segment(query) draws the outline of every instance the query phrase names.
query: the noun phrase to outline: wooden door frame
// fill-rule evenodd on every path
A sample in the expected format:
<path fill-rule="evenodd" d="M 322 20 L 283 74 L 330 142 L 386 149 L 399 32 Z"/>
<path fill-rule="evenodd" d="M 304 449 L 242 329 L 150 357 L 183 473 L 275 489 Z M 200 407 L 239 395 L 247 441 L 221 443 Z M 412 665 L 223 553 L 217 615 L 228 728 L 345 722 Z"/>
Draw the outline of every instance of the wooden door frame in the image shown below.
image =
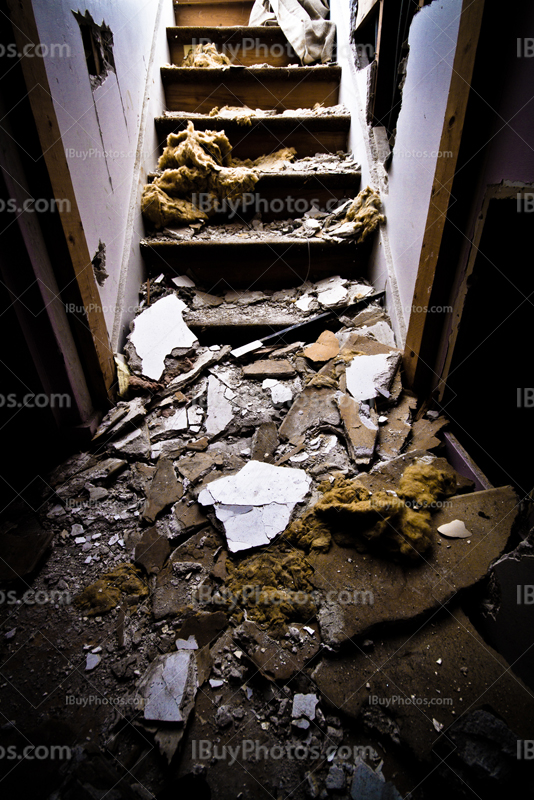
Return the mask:
<path fill-rule="evenodd" d="M 437 282 L 438 267 L 442 270 L 451 266 L 440 262 L 443 234 L 448 217 L 453 183 L 456 173 L 464 123 L 482 22 L 485 0 L 463 0 L 447 104 L 443 124 L 439 150 L 453 153 L 452 158 L 437 158 L 413 298 L 403 359 L 405 377 L 408 387 L 418 392 L 429 392 L 429 367 L 420 356 L 424 344 L 435 337 L 435 332 L 432 328 L 430 308 L 433 290 Z"/>
<path fill-rule="evenodd" d="M 54 198 L 63 201 L 56 204 L 70 262 L 68 266 L 78 287 L 85 313 L 83 321 L 90 333 L 80 345 L 84 350 L 80 354 L 89 387 L 96 403 L 102 407 L 112 400 L 115 381 L 115 366 L 101 301 L 93 270 L 92 263 L 71 177 L 53 101 L 44 58 L 23 58 L 20 62 L 28 96 L 51 185 Z M 7 0 L 15 41 L 19 51 L 24 53 L 24 47 L 31 43 L 37 52 L 41 44 L 31 0 Z"/>

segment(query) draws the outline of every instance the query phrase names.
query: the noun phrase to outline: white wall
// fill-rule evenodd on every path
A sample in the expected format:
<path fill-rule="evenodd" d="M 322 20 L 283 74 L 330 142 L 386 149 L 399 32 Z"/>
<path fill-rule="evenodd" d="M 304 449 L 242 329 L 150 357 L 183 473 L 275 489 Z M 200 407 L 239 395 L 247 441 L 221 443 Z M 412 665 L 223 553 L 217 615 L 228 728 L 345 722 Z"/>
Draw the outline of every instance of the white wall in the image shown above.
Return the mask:
<path fill-rule="evenodd" d="M 51 50 L 45 61 L 49 82 L 73 184 L 91 257 L 96 252 L 100 240 L 106 245 L 106 269 L 109 275 L 99 292 L 113 349 L 120 347 L 125 328 L 132 317 L 143 272 L 139 249 L 141 235 L 140 191 L 147 172 L 154 167 L 157 157 L 157 145 L 152 118 L 163 110 L 164 102 L 158 68 L 169 60 L 165 34 L 165 27 L 174 23 L 172 0 L 80 0 L 79 4 L 70 0 L 32 0 L 41 43 L 45 46 L 67 44 L 70 53 L 61 55 Z M 79 27 L 72 10 L 84 13 L 88 10 L 97 24 L 106 23 L 113 33 L 116 73 L 110 72 L 101 86 L 92 91 Z"/>
<path fill-rule="evenodd" d="M 362 165 L 362 186 L 369 184 L 380 190 L 387 222 L 376 239 L 372 258 L 370 278 L 377 289 L 386 289 L 386 300 L 399 345 L 403 345 L 409 319 L 435 169 L 440 142 L 455 52 L 462 0 L 436 0 L 415 14 L 409 33 L 409 55 L 401 108 L 397 124 L 397 134 L 392 161 L 386 178 L 375 161 L 369 128 L 365 119 L 367 97 L 368 69 L 356 70 L 350 43 L 350 9 L 348 0 L 331 0 L 331 17 L 337 24 L 339 62 L 343 68 L 340 100 L 351 110 L 352 122 L 349 146 Z"/>

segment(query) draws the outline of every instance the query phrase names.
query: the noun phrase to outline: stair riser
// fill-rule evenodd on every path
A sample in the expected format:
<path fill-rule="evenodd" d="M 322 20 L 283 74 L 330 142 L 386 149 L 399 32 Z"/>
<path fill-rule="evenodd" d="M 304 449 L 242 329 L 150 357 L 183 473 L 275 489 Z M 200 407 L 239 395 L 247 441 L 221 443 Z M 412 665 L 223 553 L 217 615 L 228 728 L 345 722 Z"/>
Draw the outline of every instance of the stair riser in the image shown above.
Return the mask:
<path fill-rule="evenodd" d="M 282 33 L 268 34 L 258 34 L 252 33 L 257 29 L 249 29 L 253 32 L 245 34 L 232 31 L 228 33 L 213 31 L 204 34 L 201 28 L 191 29 L 191 33 L 181 30 L 177 32 L 170 28 L 168 32 L 168 38 L 171 56 L 171 63 L 177 66 L 181 65 L 191 46 L 213 43 L 219 52 L 224 53 L 234 65 L 251 66 L 265 63 L 277 67 L 282 67 L 292 63 L 299 63 L 299 59 L 291 46 Z"/>
<path fill-rule="evenodd" d="M 368 247 L 356 246 L 353 242 L 333 245 L 316 242 L 289 243 L 283 242 L 251 243 L 244 242 L 224 244 L 215 242 L 151 243 L 142 243 L 142 252 L 146 263 L 154 271 L 179 275 L 188 270 L 197 284 L 209 291 L 223 291 L 229 289 L 276 289 L 298 285 L 305 280 L 315 281 L 336 274 L 346 277 L 365 276 L 368 253 Z"/>
<path fill-rule="evenodd" d="M 201 2 L 175 4 L 175 25 L 180 26 L 209 26 L 218 25 L 225 26 L 248 25 L 253 2 L 230 2 L 223 3 Z"/>
<path fill-rule="evenodd" d="M 215 71 L 183 69 L 176 77 L 163 69 L 162 74 L 168 110 L 201 113 L 208 113 L 216 106 L 247 106 L 251 108 L 283 110 L 292 110 L 300 108 L 311 108 L 317 103 L 321 103 L 325 106 L 337 105 L 339 95 L 339 81 L 337 73 L 320 80 L 318 72 L 314 76 L 314 71 L 287 70 L 281 75 L 272 75 L 269 69 L 259 75 L 239 72 L 235 75 Z"/>
<path fill-rule="evenodd" d="M 262 155 L 271 153 L 284 147 L 295 147 L 298 157 L 302 158 L 320 153 L 333 153 L 347 150 L 348 123 L 336 129 L 320 128 L 321 119 L 309 118 L 293 127 L 262 120 L 250 126 L 241 126 L 231 121 L 214 119 L 194 120 L 196 130 L 224 130 L 233 143 L 233 156 L 243 159 L 249 158 L 254 159 Z M 163 119 L 157 123 L 158 136 L 161 148 L 165 146 L 167 136 L 171 132 L 178 132 L 187 128 L 187 120 Z"/>
<path fill-rule="evenodd" d="M 246 192 L 241 200 L 222 201 L 211 219 L 212 224 L 249 220 L 259 212 L 263 222 L 300 217 L 314 206 L 318 207 L 321 211 L 332 211 L 343 200 L 355 198 L 360 188 L 360 175 L 345 174 L 333 176 L 329 175 L 313 176 L 299 182 L 288 180 L 289 176 L 269 176 L 269 180 L 259 179 L 256 192 Z M 200 193 L 192 195 L 192 202 L 199 208 L 209 213 L 211 209 L 211 197 L 207 194 Z"/>

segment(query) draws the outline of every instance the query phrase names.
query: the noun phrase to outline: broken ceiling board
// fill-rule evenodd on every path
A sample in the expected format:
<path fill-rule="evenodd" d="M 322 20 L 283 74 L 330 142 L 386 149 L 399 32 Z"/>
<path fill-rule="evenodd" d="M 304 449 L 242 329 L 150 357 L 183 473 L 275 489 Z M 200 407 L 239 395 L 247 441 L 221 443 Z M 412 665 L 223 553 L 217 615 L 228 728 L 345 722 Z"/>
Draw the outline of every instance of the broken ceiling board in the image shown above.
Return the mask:
<path fill-rule="evenodd" d="M 178 432 L 188 430 L 188 420 L 187 409 L 184 407 L 174 409 L 172 414 L 168 416 L 157 416 L 150 420 L 149 424 L 150 436 L 152 443 L 167 439 L 174 439 Z"/>
<path fill-rule="evenodd" d="M 129 344 L 134 348 L 133 361 L 129 357 L 130 367 L 135 370 L 139 359 L 138 371 L 150 379 L 159 380 L 165 368 L 165 356 L 169 355 L 174 348 L 188 348 L 197 342 L 197 338 L 189 329 L 183 320 L 182 313 L 187 307 L 185 303 L 172 293 L 158 300 L 151 306 L 143 311 L 134 319 L 132 332 L 129 336 Z"/>
<path fill-rule="evenodd" d="M 483 640 L 464 613 L 458 609 L 452 611 L 445 610 L 425 624 L 418 623 L 412 632 L 405 630 L 386 637 L 383 631 L 370 656 L 358 651 L 342 658 L 324 659 L 312 674 L 325 702 L 338 713 L 342 713 L 353 719 L 372 722 L 373 716 L 372 696 L 379 698 L 383 702 L 373 708 L 380 710 L 404 745 L 408 747 L 417 759 L 428 760 L 434 745 L 440 738 L 447 739 L 447 728 L 468 710 L 489 707 L 504 720 L 518 738 L 531 737 L 534 708 L 532 693 L 512 671 L 506 661 Z M 436 698 L 452 698 L 452 704 L 437 704 Z M 443 733 L 438 733 L 433 724 L 434 717 L 443 728 Z M 394 702 L 393 695 L 406 698 L 406 702 Z M 423 702 L 407 702 L 415 696 Z M 432 699 L 435 705 L 425 708 Z"/>
<path fill-rule="evenodd" d="M 201 491 L 198 498 L 200 505 L 213 505 L 218 519 L 223 523 L 230 552 L 235 552 L 267 544 L 286 528 L 295 505 L 304 499 L 310 488 L 311 480 L 303 470 L 275 466 L 262 462 L 251 461 L 236 474 L 214 481 Z"/>
<path fill-rule="evenodd" d="M 202 452 L 180 459 L 177 465 L 179 472 L 193 484 L 203 475 L 215 466 L 223 466 L 225 462 L 225 456 L 223 452 L 216 450 L 212 450 Z"/>
<path fill-rule="evenodd" d="M 275 424 L 271 421 L 261 424 L 256 430 L 252 442 L 251 459 L 257 461 L 263 461 L 271 464 L 274 459 L 274 453 L 279 444 L 278 432 Z"/>
<path fill-rule="evenodd" d="M 412 426 L 412 437 L 407 450 L 424 450 L 431 451 L 442 445 L 442 441 L 437 435 L 449 424 L 449 420 L 443 417 L 434 420 L 420 419 L 415 421 Z"/>
<path fill-rule="evenodd" d="M 335 392 L 331 389 L 306 387 L 297 397 L 286 416 L 279 430 L 279 436 L 282 441 L 287 440 L 294 444 L 299 443 L 300 437 L 309 429 L 320 424 L 339 425 L 340 417 L 335 398 Z"/>
<path fill-rule="evenodd" d="M 176 524 L 181 534 L 188 534 L 196 531 L 208 524 L 208 519 L 201 511 L 198 503 L 191 503 L 183 498 L 173 506 L 173 512 L 176 520 Z"/>
<path fill-rule="evenodd" d="M 233 405 L 230 401 L 226 399 L 225 394 L 228 388 L 213 375 L 210 375 L 208 381 L 208 404 L 207 417 L 205 425 L 207 435 L 211 437 L 216 435 L 224 430 L 234 417 Z"/>
<path fill-rule="evenodd" d="M 324 363 L 335 357 L 339 352 L 340 346 L 335 334 L 326 329 L 319 337 L 315 344 L 308 346 L 304 351 L 304 356 L 314 362 Z"/>
<path fill-rule="evenodd" d="M 358 465 L 366 465 L 370 463 L 374 454 L 378 431 L 377 413 L 366 404 L 352 399 L 348 394 L 336 393 L 336 400 L 346 436 L 349 454 L 353 462 Z"/>
<path fill-rule="evenodd" d="M 194 704 L 194 700 L 198 686 L 196 660 L 194 651 L 188 650 L 179 651 L 160 656 L 150 665 L 140 684 L 139 691 L 144 700 L 144 720 L 166 723 L 180 723 L 185 724 Z"/>
<path fill-rule="evenodd" d="M 115 439 L 107 445 L 107 449 L 118 455 L 123 455 L 135 458 L 142 458 L 147 459 L 151 457 L 151 445 L 148 427 L 146 423 L 137 429 L 126 434 L 120 438 Z"/>
<path fill-rule="evenodd" d="M 230 346 L 223 346 L 219 351 L 212 351 L 208 349 L 200 353 L 191 370 L 185 373 L 180 374 L 169 383 L 166 392 L 168 394 L 174 393 L 194 381 L 201 373 L 205 369 L 209 366 L 218 362 L 224 358 L 231 350 Z"/>
<path fill-rule="evenodd" d="M 135 547 L 134 558 L 134 562 L 144 568 L 148 574 L 158 574 L 169 556 L 171 551 L 168 539 L 160 535 L 155 527 L 151 527 L 144 532 L 140 540 Z"/>
<path fill-rule="evenodd" d="M 463 520 L 471 534 L 470 539 L 441 539 L 436 532 L 433 548 L 419 564 L 407 566 L 370 553 L 362 548 L 350 550 L 351 563 L 347 559 L 347 547 L 340 548 L 335 542 L 327 553 L 311 553 L 307 558 L 315 570 L 310 582 L 325 595 L 334 587 L 339 588 L 339 603 L 331 598 L 321 604 L 318 616 L 323 641 L 330 646 L 337 647 L 352 638 L 368 633 L 375 625 L 409 620 L 444 604 L 460 591 L 473 585 L 485 576 L 490 566 L 502 553 L 508 541 L 513 524 L 518 514 L 518 497 L 511 486 L 452 497 L 430 518 L 433 530 L 455 519 Z"/>
<path fill-rule="evenodd" d="M 259 360 L 243 366 L 243 377 L 259 379 L 271 378 L 282 379 L 294 377 L 296 373 L 295 367 L 286 359 L 280 359 L 276 360 Z"/>
<path fill-rule="evenodd" d="M 160 459 L 157 465 L 156 472 L 151 482 L 142 516 L 148 522 L 153 523 L 160 512 L 180 499 L 183 494 L 183 488 L 182 484 L 178 482 L 174 469 L 172 461 L 168 459 Z"/>
<path fill-rule="evenodd" d="M 285 110 L 312 107 L 318 102 L 330 107 L 338 103 L 341 68 L 336 65 L 302 66 L 297 69 L 278 67 L 229 67 L 224 70 L 217 68 L 194 68 L 167 66 L 160 68 L 167 107 L 170 111 L 187 111 L 197 113 L 208 113 L 215 107 L 242 105 L 252 108 Z"/>
<path fill-rule="evenodd" d="M 138 397 L 128 402 L 119 402 L 104 418 L 92 440 L 93 445 L 109 438 L 114 438 L 125 432 L 129 427 L 137 425 L 142 421 L 146 414 L 145 403 L 147 399 Z"/>
<path fill-rule="evenodd" d="M 379 426 L 378 441 L 378 451 L 379 457 L 383 460 L 388 460 L 397 457 L 403 448 L 412 430 L 411 423 L 412 416 L 415 411 L 417 404 L 416 398 L 405 396 L 400 400 L 398 405 L 389 410 L 387 423 Z"/>
<path fill-rule="evenodd" d="M 83 492 L 87 483 L 111 482 L 128 464 L 125 460 L 117 458 L 107 458 L 98 460 L 91 458 L 87 463 L 92 465 L 78 472 L 77 472 L 68 480 L 64 483 L 55 487 L 56 494 L 63 500 L 77 495 Z"/>
<path fill-rule="evenodd" d="M 363 355 L 355 356 L 346 369 L 346 383 L 348 392 L 352 395 L 355 400 L 364 401 L 373 399 L 379 395 L 389 396 L 389 389 L 400 362 L 400 353 L 380 353 L 373 355 Z"/>

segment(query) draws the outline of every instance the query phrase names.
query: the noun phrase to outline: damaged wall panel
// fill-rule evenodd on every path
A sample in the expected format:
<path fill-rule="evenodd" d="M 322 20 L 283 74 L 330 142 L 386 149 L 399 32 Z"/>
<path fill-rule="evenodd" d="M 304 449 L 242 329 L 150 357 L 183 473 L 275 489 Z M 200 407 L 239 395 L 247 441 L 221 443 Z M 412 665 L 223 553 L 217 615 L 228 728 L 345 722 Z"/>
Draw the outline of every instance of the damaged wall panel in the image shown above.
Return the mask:
<path fill-rule="evenodd" d="M 57 0 L 52 14 L 47 0 L 33 0 L 33 7 L 40 41 L 46 54 L 44 59 L 69 170 L 91 257 L 97 252 L 100 240 L 105 243 L 108 277 L 98 290 L 110 338 L 115 324 L 115 339 L 120 335 L 121 318 L 129 306 L 135 307 L 136 290 L 142 276 L 141 257 L 132 245 L 133 228 L 138 224 L 137 240 L 141 226 L 138 191 L 139 169 L 152 167 L 156 142 L 144 137 L 144 126 L 150 123 L 151 115 L 143 112 L 149 101 L 145 88 L 153 73 L 168 57 L 164 26 L 173 22 L 172 5 L 163 1 L 147 4 L 138 0 L 129 4 L 126 19 L 122 8 L 99 0 L 91 3 L 86 17 L 84 6 L 73 7 L 65 0 Z M 84 17 L 83 29 L 112 37 L 113 70 L 109 52 L 102 60 L 99 77 L 95 77 L 86 58 L 87 35 L 84 39 L 73 10 Z M 157 110 L 163 105 L 158 82 L 151 88 L 150 101 Z M 124 274 L 128 265 L 130 276 Z"/>

